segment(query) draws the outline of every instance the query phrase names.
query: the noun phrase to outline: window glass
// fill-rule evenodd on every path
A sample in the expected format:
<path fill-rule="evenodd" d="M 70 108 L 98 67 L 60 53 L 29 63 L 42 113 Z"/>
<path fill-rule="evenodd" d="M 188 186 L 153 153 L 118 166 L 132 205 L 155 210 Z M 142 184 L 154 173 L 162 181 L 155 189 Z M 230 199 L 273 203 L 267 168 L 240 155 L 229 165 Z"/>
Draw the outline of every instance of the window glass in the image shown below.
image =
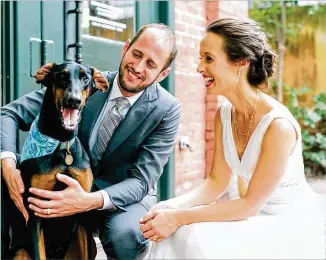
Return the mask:
<path fill-rule="evenodd" d="M 133 37 L 134 33 L 135 1 L 83 1 L 82 24 L 82 33 L 90 35 L 109 39 L 119 41 L 125 41 L 128 39 Z"/>

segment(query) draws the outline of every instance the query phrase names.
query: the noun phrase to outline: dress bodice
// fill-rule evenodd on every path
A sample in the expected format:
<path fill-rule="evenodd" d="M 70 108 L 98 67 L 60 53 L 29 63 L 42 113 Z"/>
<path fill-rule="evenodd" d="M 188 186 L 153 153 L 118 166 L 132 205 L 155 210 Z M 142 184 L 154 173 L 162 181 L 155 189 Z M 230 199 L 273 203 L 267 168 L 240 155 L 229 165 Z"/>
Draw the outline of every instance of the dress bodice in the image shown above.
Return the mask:
<path fill-rule="evenodd" d="M 241 159 L 239 157 L 236 148 L 232 132 L 232 123 L 231 119 L 232 111 L 232 104 L 226 103 L 221 106 L 222 136 L 225 159 L 232 172 L 240 176 L 243 180 L 246 186 L 248 186 L 260 156 L 262 143 L 264 135 L 268 127 L 275 118 L 285 118 L 291 122 L 297 133 L 297 142 L 288 161 L 287 167 L 277 189 L 273 193 L 264 207 L 267 209 L 269 204 L 285 204 L 292 199 L 294 194 L 303 187 L 308 186 L 305 180 L 303 159 L 302 154 L 302 145 L 301 130 L 298 123 L 286 107 L 278 103 L 275 108 L 263 116 L 251 136 Z M 280 207 L 273 206 L 269 214 L 276 214 L 275 209 Z"/>

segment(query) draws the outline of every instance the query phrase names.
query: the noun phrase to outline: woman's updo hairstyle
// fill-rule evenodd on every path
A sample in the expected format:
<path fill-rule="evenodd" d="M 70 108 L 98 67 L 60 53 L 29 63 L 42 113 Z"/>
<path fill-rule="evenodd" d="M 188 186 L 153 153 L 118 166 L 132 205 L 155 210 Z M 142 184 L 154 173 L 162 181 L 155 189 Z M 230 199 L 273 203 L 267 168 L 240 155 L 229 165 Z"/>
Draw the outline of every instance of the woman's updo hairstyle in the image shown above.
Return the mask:
<path fill-rule="evenodd" d="M 257 23 L 250 19 L 236 18 L 223 18 L 212 23 L 208 26 L 206 31 L 214 33 L 222 37 L 224 41 L 224 49 L 230 61 L 233 62 L 244 60 L 250 61 L 250 66 L 247 79 L 250 84 L 255 87 L 259 87 L 263 84 L 267 84 L 268 78 L 272 76 L 274 69 L 274 62 L 276 57 L 275 53 L 269 44 L 266 35 Z"/>

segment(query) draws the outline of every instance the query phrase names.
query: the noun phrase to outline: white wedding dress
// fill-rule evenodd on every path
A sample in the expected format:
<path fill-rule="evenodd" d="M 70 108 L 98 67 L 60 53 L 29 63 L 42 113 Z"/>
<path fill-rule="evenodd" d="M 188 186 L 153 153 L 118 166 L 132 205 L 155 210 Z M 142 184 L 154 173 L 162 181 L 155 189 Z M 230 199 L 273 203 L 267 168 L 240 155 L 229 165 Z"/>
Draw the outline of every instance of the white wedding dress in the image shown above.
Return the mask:
<path fill-rule="evenodd" d="M 300 127 L 289 111 L 282 105 L 278 104 L 278 107 L 269 112 L 262 118 L 251 137 L 241 160 L 238 156 L 232 134 L 231 117 L 232 104 L 226 103 L 221 106 L 221 118 L 223 126 L 223 142 L 225 158 L 227 163 L 234 173 L 239 175 L 248 186 L 260 154 L 260 150 L 263 137 L 269 125 L 274 118 L 282 117 L 288 119 L 294 126 L 298 134 L 297 143 L 289 159 L 287 168 L 283 178 L 279 185 L 257 215 L 246 220 L 227 222 L 209 222 L 197 223 L 181 227 L 170 237 L 158 243 L 153 243 L 148 259 L 325 259 L 324 215 L 315 195 L 305 180 L 304 169 L 302 156 L 301 133 Z"/>

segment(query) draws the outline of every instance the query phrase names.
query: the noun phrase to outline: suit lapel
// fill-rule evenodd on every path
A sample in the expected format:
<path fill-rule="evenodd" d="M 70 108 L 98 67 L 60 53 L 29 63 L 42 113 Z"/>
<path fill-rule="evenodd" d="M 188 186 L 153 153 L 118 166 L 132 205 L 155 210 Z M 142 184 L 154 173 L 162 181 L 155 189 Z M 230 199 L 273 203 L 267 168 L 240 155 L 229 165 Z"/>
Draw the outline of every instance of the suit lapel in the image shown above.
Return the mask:
<path fill-rule="evenodd" d="M 121 122 L 117 129 L 115 131 L 109 143 L 106 151 L 104 155 L 104 160 L 108 156 L 128 137 L 139 125 L 148 115 L 155 107 L 151 101 L 156 99 L 157 95 L 156 84 L 151 85 L 153 86 L 148 87 L 132 107 L 131 107 L 126 116 Z"/>

